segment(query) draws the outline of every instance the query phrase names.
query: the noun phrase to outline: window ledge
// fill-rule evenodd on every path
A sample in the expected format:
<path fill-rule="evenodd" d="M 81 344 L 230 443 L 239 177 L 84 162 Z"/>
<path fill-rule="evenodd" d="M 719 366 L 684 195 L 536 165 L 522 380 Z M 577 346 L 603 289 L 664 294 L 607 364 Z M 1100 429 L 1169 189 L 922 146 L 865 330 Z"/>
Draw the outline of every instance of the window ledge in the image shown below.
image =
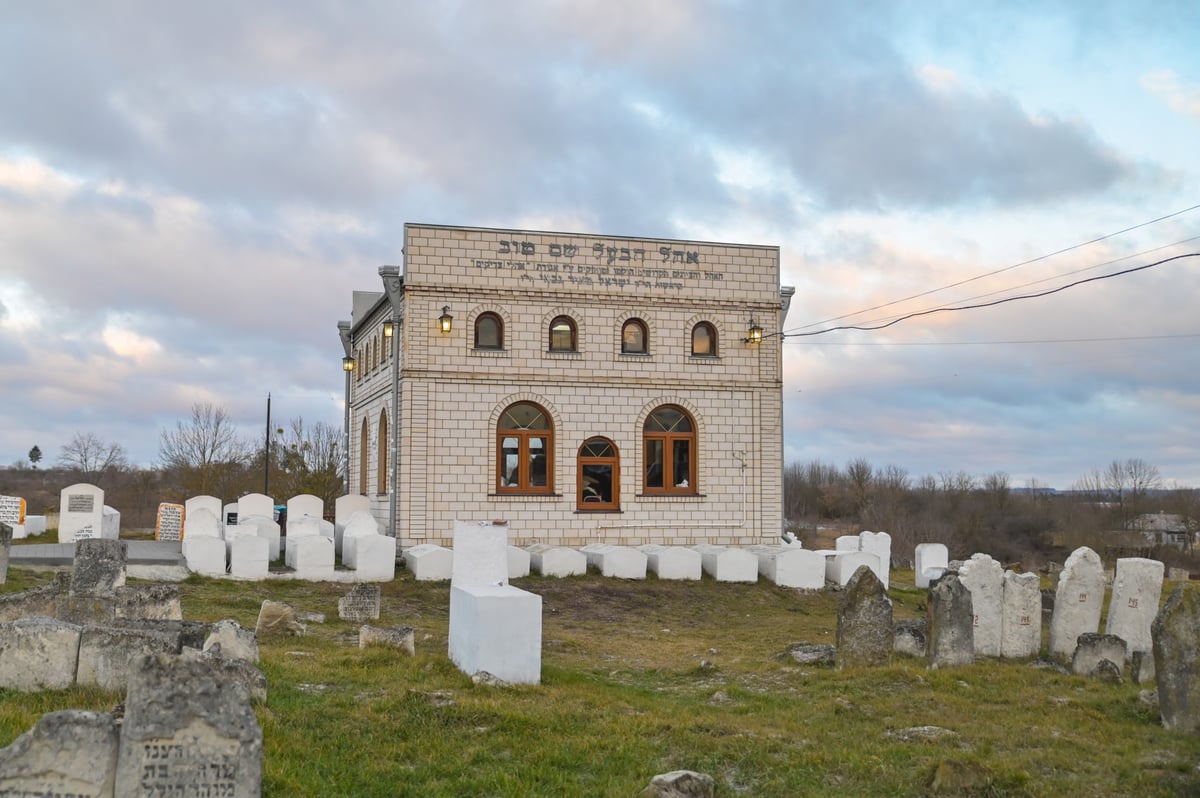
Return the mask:
<path fill-rule="evenodd" d="M 701 500 L 707 499 L 707 495 L 699 493 L 639 493 L 634 497 L 640 500 L 659 501 L 678 501 Z"/>
<path fill-rule="evenodd" d="M 577 508 L 573 513 L 582 515 L 603 514 L 622 514 L 623 510 L 618 508 L 616 509 L 581 509 Z"/>
<path fill-rule="evenodd" d="M 693 354 L 689 356 L 689 361 L 695 363 L 703 363 L 709 365 L 713 365 L 718 363 L 721 361 L 721 357 L 717 355 L 699 355 Z"/>
<path fill-rule="evenodd" d="M 617 354 L 620 358 L 643 359 L 651 359 L 652 357 L 650 353 L 646 352 L 621 352 Z"/>
<path fill-rule="evenodd" d="M 509 358 L 509 352 L 507 349 L 483 348 L 474 347 L 469 351 L 472 356 L 478 357 L 505 358 Z"/>
<path fill-rule="evenodd" d="M 499 493 L 493 492 L 488 494 L 488 499 L 501 500 L 526 501 L 556 501 L 563 498 L 563 494 L 559 493 Z"/>
<path fill-rule="evenodd" d="M 583 355 L 581 351 L 577 350 L 573 351 L 566 351 L 546 350 L 544 353 L 546 357 L 562 359 L 582 359 Z"/>

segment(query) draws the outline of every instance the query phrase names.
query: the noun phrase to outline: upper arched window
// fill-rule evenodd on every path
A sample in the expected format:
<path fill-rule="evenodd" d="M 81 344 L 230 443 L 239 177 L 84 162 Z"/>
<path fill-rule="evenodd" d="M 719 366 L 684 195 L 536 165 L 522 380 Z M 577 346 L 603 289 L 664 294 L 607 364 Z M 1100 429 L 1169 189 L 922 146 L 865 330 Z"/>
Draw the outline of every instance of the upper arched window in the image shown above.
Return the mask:
<path fill-rule="evenodd" d="M 563 315 L 554 318 L 549 327 L 549 352 L 577 352 L 577 330 L 574 320 L 568 316 Z"/>
<path fill-rule="evenodd" d="M 383 495 L 391 491 L 388 482 L 388 462 L 389 420 L 385 409 L 380 414 L 377 443 L 377 462 L 376 491 L 378 495 Z"/>
<path fill-rule="evenodd" d="M 503 322 L 497 314 L 490 312 L 486 312 L 479 315 L 475 321 L 474 348 L 479 349 L 504 349 Z"/>
<path fill-rule="evenodd" d="M 368 478 L 369 448 L 369 424 L 367 419 L 364 419 L 361 426 L 359 453 L 359 478 L 358 493 L 362 495 L 367 495 L 369 487 Z"/>
<path fill-rule="evenodd" d="M 717 356 L 718 352 L 716 330 L 710 322 L 699 322 L 693 328 L 691 354 L 695 356 Z"/>
<path fill-rule="evenodd" d="M 695 425 L 690 415 L 682 408 L 672 405 L 664 405 L 654 410 L 646 419 L 643 432 L 644 452 L 644 490 L 648 493 L 676 493 L 693 494 L 697 493 L 696 476 L 696 454 L 697 446 Z"/>
<path fill-rule="evenodd" d="M 648 350 L 648 336 L 646 324 L 641 319 L 629 319 L 623 324 L 621 334 L 621 353 L 626 354 L 646 354 Z"/>
<path fill-rule="evenodd" d="M 581 511 L 600 510 L 614 510 L 619 508 L 619 462 L 617 449 L 613 443 L 606 438 L 596 437 L 588 440 L 580 447 L 577 464 L 578 484 L 577 509 Z"/>
<path fill-rule="evenodd" d="M 520 402 L 509 406 L 501 415 L 497 424 L 497 488 L 499 492 L 530 493 L 550 493 L 553 486 L 553 427 L 549 416 L 543 408 L 531 402 Z"/>

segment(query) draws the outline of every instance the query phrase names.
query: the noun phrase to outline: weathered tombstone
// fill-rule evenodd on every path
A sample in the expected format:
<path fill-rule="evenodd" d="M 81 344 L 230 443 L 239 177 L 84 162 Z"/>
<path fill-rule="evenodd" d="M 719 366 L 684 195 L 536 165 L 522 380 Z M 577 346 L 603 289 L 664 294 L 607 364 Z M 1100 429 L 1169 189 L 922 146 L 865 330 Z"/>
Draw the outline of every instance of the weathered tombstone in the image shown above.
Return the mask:
<path fill-rule="evenodd" d="M 257 515 L 274 519 L 275 505 L 273 498 L 260 493 L 251 493 L 238 499 L 236 507 L 237 518 L 239 519 L 244 516 Z"/>
<path fill-rule="evenodd" d="M 645 579 L 647 570 L 647 555 L 636 548 L 600 543 L 592 543 L 580 548 L 588 560 L 589 565 L 605 577 L 627 579 Z"/>
<path fill-rule="evenodd" d="M 1200 731 L 1200 591 L 1183 584 L 1175 589 L 1161 608 L 1152 625 L 1154 665 L 1163 727 L 1190 733 Z"/>
<path fill-rule="evenodd" d="M 77 625 L 46 617 L 30 617 L 0 624 L 0 687 L 26 692 L 50 689 L 65 689 L 75 684 L 81 629 Z"/>
<path fill-rule="evenodd" d="M 1101 662 L 1107 660 L 1115 665 L 1119 678 L 1127 655 L 1126 641 L 1116 635 L 1104 634 L 1086 633 L 1079 636 L 1076 648 L 1072 655 L 1071 670 L 1075 675 L 1088 676 L 1096 675 Z"/>
<path fill-rule="evenodd" d="M 33 727 L 0 751 L 0 796 L 75 796 L 79 798 L 112 798 L 117 764 L 118 742 L 118 727 L 111 713 L 75 710 L 45 713 Z"/>
<path fill-rule="evenodd" d="M 959 580 L 971 592 L 974 620 L 973 642 L 977 656 L 1000 657 L 1001 651 L 1002 612 L 1004 578 L 1003 567 L 988 554 L 976 553 L 959 567 Z"/>
<path fill-rule="evenodd" d="M 1098 553 L 1087 547 L 1079 547 L 1068 557 L 1059 576 L 1049 634 L 1049 654 L 1053 657 L 1068 661 L 1073 655 L 1079 635 L 1098 632 L 1105 591 L 1105 581 L 1102 563 Z"/>
<path fill-rule="evenodd" d="M 1144 651 L 1133 651 L 1130 655 L 1130 672 L 1131 680 L 1136 684 L 1144 684 L 1155 681 L 1155 670 L 1153 653 Z"/>
<path fill-rule="evenodd" d="M 650 784 L 639 794 L 644 798 L 713 798 L 716 794 L 715 780 L 708 774 L 685 770 L 680 770 L 656 775 L 651 779 Z"/>
<path fill-rule="evenodd" d="M 861 540 L 859 535 L 844 535 L 836 537 L 835 546 L 835 550 L 840 551 L 861 551 Z"/>
<path fill-rule="evenodd" d="M 957 572 L 947 572 L 930 586 L 927 599 L 927 627 L 928 645 L 926 657 L 927 667 L 935 669 L 973 664 L 975 660 L 974 631 L 974 611 L 971 592 L 963 585 Z"/>
<path fill-rule="evenodd" d="M 702 576 L 702 558 L 699 553 L 688 547 L 647 544 L 638 547 L 647 557 L 647 568 L 660 579 L 677 580 L 700 580 Z"/>
<path fill-rule="evenodd" d="M 372 584 L 357 584 L 345 595 L 339 599 L 338 604 L 339 619 L 358 622 L 378 619 L 380 615 L 381 593 L 379 586 Z"/>
<path fill-rule="evenodd" d="M 1006 658 L 1026 658 L 1036 656 L 1040 650 L 1042 622 L 1040 578 L 1036 573 L 1018 573 L 1006 570 L 1003 579 L 1003 599 L 1000 656 Z"/>
<path fill-rule="evenodd" d="M 413 627 L 408 626 L 381 628 L 368 625 L 362 625 L 359 631 L 359 649 L 377 645 L 397 648 L 410 655 L 415 655 L 415 631 Z"/>
<path fill-rule="evenodd" d="M 543 576 L 562 577 L 585 574 L 587 569 L 587 558 L 585 554 L 575 549 L 549 544 L 533 544 L 527 548 L 531 557 L 531 567 L 534 572 Z"/>
<path fill-rule="evenodd" d="M 254 663 L 259 662 L 259 651 L 257 639 L 253 631 L 245 628 L 233 619 L 226 619 L 213 624 L 203 644 L 203 651 L 211 651 L 214 647 L 219 647 L 219 655 L 227 659 L 241 659 Z"/>
<path fill-rule="evenodd" d="M 1136 651 L 1148 652 L 1153 648 L 1150 629 L 1158 610 L 1163 583 L 1164 565 L 1161 561 L 1143 558 L 1122 558 L 1117 560 L 1115 576 L 1106 625 L 1106 633 L 1118 636 L 1127 642 L 1129 655 Z"/>
<path fill-rule="evenodd" d="M 298 620 L 295 608 L 287 603 L 264 600 L 261 605 L 255 628 L 255 637 L 260 640 L 282 636 L 303 635 L 306 630 L 304 625 Z"/>
<path fill-rule="evenodd" d="M 862 531 L 859 536 L 860 546 L 861 551 L 875 554 L 878 558 L 878 568 L 875 572 L 886 589 L 890 586 L 890 572 L 892 539 L 890 534 L 885 532 Z"/>
<path fill-rule="evenodd" d="M 143 656 L 154 654 L 178 654 L 180 650 L 179 635 L 149 627 L 84 626 L 81 632 L 75 683 L 86 686 L 94 685 L 108 691 L 125 692 L 131 673 Z"/>
<path fill-rule="evenodd" d="M 114 795 L 220 795 L 252 798 L 261 797 L 263 736 L 244 685 L 223 675 L 220 669 L 206 660 L 166 656 L 145 656 L 131 675 L 120 739 Z"/>
<path fill-rule="evenodd" d="M 947 546 L 940 543 L 923 543 L 916 546 L 914 555 L 915 569 L 915 585 L 919 588 L 928 588 L 930 584 L 944 573 L 949 563 Z"/>
<path fill-rule="evenodd" d="M 84 483 L 77 483 L 62 490 L 60 496 L 60 510 L 58 536 L 58 543 L 70 543 L 78 539 L 97 538 L 102 537 L 103 525 L 104 491 L 96 486 Z"/>
<path fill-rule="evenodd" d="M 334 505 L 335 543 L 336 553 L 342 557 L 343 537 L 345 529 L 355 514 L 360 512 L 370 514 L 370 498 L 360 494 L 348 494 L 337 498 Z"/>
<path fill-rule="evenodd" d="M 927 650 L 927 621 L 922 619 L 907 621 L 897 621 L 894 626 L 894 652 L 914 657 L 923 658 Z"/>
<path fill-rule="evenodd" d="M 185 509 L 185 505 L 164 502 L 159 504 L 156 518 L 155 533 L 155 540 L 161 540 L 178 541 L 182 540 Z"/>
<path fill-rule="evenodd" d="M 107 539 L 81 539 L 74 544 L 74 562 L 70 590 L 70 596 L 112 596 L 117 588 L 123 586 L 126 580 L 127 550 L 127 542 Z"/>
<path fill-rule="evenodd" d="M 881 582 L 869 566 L 864 565 L 859 568 L 850 579 L 840 599 L 837 621 L 837 661 L 839 667 L 884 665 L 890 661 L 894 645 L 893 608 L 892 602 Z"/>
<path fill-rule="evenodd" d="M 6 583 L 9 560 L 13 536 L 13 527 L 6 523 L 0 521 L 0 584 Z"/>
<path fill-rule="evenodd" d="M 504 523 L 475 523 L 456 521 L 454 526 L 451 571 L 451 585 L 508 585 L 507 547 L 508 543 L 508 525 Z"/>

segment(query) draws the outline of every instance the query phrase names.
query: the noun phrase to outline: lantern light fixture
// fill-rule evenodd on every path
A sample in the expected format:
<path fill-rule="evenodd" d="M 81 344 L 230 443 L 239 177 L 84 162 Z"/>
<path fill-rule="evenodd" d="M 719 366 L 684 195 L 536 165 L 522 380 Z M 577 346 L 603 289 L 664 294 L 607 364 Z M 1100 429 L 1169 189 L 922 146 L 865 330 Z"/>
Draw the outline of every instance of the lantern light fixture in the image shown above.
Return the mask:
<path fill-rule="evenodd" d="M 438 319 L 440 332 L 443 334 L 447 334 L 451 332 L 452 328 L 452 316 L 449 312 L 449 305 L 443 306 L 441 315 Z"/>

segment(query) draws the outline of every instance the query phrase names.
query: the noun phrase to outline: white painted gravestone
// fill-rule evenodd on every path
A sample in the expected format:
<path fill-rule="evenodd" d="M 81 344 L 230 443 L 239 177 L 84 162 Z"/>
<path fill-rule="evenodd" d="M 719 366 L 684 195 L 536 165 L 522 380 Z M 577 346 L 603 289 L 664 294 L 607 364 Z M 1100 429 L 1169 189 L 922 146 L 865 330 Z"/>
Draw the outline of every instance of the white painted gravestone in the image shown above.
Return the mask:
<path fill-rule="evenodd" d="M 108 539 L 117 539 L 119 535 L 121 513 L 114 508 L 104 504 L 102 511 L 101 537 Z"/>
<path fill-rule="evenodd" d="M 309 516 L 319 519 L 323 518 L 324 508 L 322 500 L 317 496 L 310 494 L 301 494 L 288 499 L 286 505 L 287 519 L 289 523 L 294 519 L 304 516 Z"/>
<path fill-rule="evenodd" d="M 209 495 L 200 495 L 189 498 L 184 502 L 185 532 L 186 535 L 186 519 L 191 516 L 197 511 L 201 509 L 207 509 L 217 521 L 221 521 L 223 510 L 223 506 L 221 500 L 216 497 Z"/>
<path fill-rule="evenodd" d="M 240 519 L 241 516 L 258 515 L 274 519 L 274 500 L 270 497 L 260 493 L 252 493 L 239 498 L 236 511 Z"/>
<path fill-rule="evenodd" d="M 758 558 L 750 552 L 742 549 L 712 544 L 698 544 L 691 547 L 701 554 L 703 571 L 717 581 L 755 583 L 758 579 Z"/>
<path fill-rule="evenodd" d="M 58 537 L 58 543 L 71 543 L 78 539 L 97 538 L 102 537 L 103 523 L 104 491 L 96 486 L 84 483 L 77 483 L 62 490 L 60 496 L 60 511 Z"/>
<path fill-rule="evenodd" d="M 919 588 L 928 588 L 932 582 L 941 576 L 948 566 L 948 548 L 942 543 L 923 543 L 917 545 L 915 549 L 915 585 Z"/>
<path fill-rule="evenodd" d="M 1035 656 L 1040 652 L 1042 619 L 1040 579 L 1037 573 L 1018 573 L 1006 571 L 1003 578 L 1003 599 L 1000 656 L 1006 658 L 1026 658 Z"/>
<path fill-rule="evenodd" d="M 1148 652 L 1152 650 L 1151 626 L 1158 611 L 1163 582 L 1164 564 L 1160 561 L 1143 558 L 1122 558 L 1117 560 L 1111 600 L 1106 625 L 1106 634 L 1118 636 L 1126 641 L 1128 654 L 1132 655 L 1134 651 Z"/>
<path fill-rule="evenodd" d="M 508 585 L 508 564 L 507 560 L 508 524 L 476 523 L 456 521 L 454 526 L 451 581 L 452 585 Z"/>
<path fill-rule="evenodd" d="M 602 575 L 608 577 L 626 579 L 645 579 L 647 570 L 647 554 L 635 548 L 601 543 L 592 543 L 580 548 L 588 560 L 588 564 Z"/>
<path fill-rule="evenodd" d="M 156 520 L 155 535 L 155 540 L 178 541 L 182 540 L 185 509 L 185 505 L 170 503 L 159 503 Z"/>
<path fill-rule="evenodd" d="M 534 572 L 543 576 L 564 577 L 585 574 L 587 569 L 587 558 L 585 554 L 575 549 L 549 544 L 532 544 L 527 549 L 531 556 L 531 567 Z"/>
<path fill-rule="evenodd" d="M 1097 633 L 1105 592 L 1105 577 L 1101 560 L 1098 554 L 1088 547 L 1079 547 L 1068 557 L 1059 576 L 1049 634 L 1049 655 L 1068 661 L 1073 657 L 1079 635 Z"/>
<path fill-rule="evenodd" d="M 342 556 L 343 536 L 346 527 L 357 512 L 370 514 L 370 500 L 367 496 L 358 494 L 349 494 L 336 498 L 335 503 L 335 546 L 337 555 Z"/>
<path fill-rule="evenodd" d="M 1003 567 L 988 554 L 976 553 L 959 567 L 960 582 L 971 592 L 973 611 L 973 642 L 976 655 L 998 657 L 1001 653 Z"/>
<path fill-rule="evenodd" d="M 859 536 L 861 551 L 873 553 L 877 555 L 879 562 L 876 574 L 886 590 L 890 583 L 890 572 L 892 539 L 890 534 L 885 532 L 862 531 Z"/>
<path fill-rule="evenodd" d="M 219 539 L 223 537 L 222 523 L 219 514 L 213 512 L 209 507 L 199 506 L 188 510 L 185 502 L 185 511 L 183 533 L 183 540 L 195 537 L 210 537 Z"/>

